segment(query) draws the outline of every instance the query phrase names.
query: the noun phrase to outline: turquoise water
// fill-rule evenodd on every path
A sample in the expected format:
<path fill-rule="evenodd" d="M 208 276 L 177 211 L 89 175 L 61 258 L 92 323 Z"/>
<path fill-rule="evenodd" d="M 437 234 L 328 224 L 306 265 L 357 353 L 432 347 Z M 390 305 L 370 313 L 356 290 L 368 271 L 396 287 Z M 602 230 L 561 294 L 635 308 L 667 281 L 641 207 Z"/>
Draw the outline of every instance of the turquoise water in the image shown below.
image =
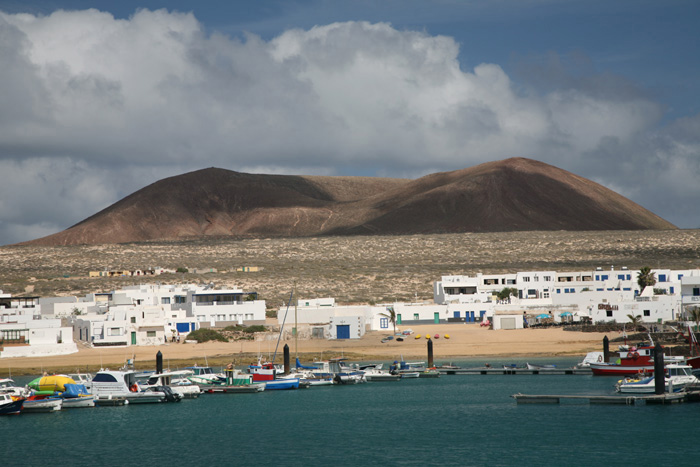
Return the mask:
<path fill-rule="evenodd" d="M 396 383 L 372 383 L 253 394 L 209 395 L 175 404 L 157 404 L 65 410 L 57 413 L 0 417 L 0 432 L 5 450 L 0 457 L 0 466 L 58 464 L 81 466 L 139 464 L 150 466 L 181 464 L 268 465 L 517 465 L 695 465 L 700 449 L 696 440 L 699 404 L 677 404 L 665 406 L 614 406 L 565 403 L 558 405 L 518 405 L 510 396 L 515 393 L 544 394 L 612 394 L 615 378 L 572 375 L 449 375 L 434 379 L 409 379 Z M 573 360 L 530 361 L 534 363 L 553 363 L 569 367 Z M 483 361 L 455 362 L 465 366 L 480 366 Z M 525 361 L 489 361 L 493 366 Z"/>

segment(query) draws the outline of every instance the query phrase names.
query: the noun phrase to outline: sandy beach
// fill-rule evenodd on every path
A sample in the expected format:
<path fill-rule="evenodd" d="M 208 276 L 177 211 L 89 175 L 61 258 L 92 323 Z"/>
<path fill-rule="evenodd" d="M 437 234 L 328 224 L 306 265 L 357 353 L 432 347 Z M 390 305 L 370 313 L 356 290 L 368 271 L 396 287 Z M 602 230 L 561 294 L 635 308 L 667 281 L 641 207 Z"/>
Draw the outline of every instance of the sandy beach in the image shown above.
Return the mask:
<path fill-rule="evenodd" d="M 609 339 L 619 337 L 618 333 L 597 333 L 565 331 L 561 328 L 506 330 L 493 331 L 474 325 L 435 325 L 411 326 L 414 334 L 405 338 L 403 342 L 391 341 L 382 344 L 381 339 L 392 333 L 378 332 L 368 332 L 362 339 L 342 340 L 280 340 L 277 361 L 282 362 L 283 345 L 288 344 L 293 358 L 296 350 L 304 361 L 343 356 L 358 360 L 427 359 L 427 347 L 426 334 L 432 335 L 435 363 L 453 359 L 477 357 L 502 357 L 506 358 L 544 356 L 584 356 L 588 351 L 602 350 L 602 340 L 607 335 Z M 158 346 L 140 346 L 109 348 L 90 348 L 79 346 L 79 352 L 68 355 L 50 357 L 8 358 L 0 360 L 0 374 L 36 374 L 46 371 L 94 371 L 102 367 L 119 367 L 132 357 L 139 368 L 153 368 L 158 350 L 162 353 L 165 367 L 181 367 L 191 363 L 222 365 L 232 361 L 237 364 L 245 364 L 260 354 L 266 357 L 274 353 L 277 340 L 277 333 L 260 334 L 252 341 L 192 343 L 170 343 Z M 396 328 L 402 331 L 409 328 Z"/>

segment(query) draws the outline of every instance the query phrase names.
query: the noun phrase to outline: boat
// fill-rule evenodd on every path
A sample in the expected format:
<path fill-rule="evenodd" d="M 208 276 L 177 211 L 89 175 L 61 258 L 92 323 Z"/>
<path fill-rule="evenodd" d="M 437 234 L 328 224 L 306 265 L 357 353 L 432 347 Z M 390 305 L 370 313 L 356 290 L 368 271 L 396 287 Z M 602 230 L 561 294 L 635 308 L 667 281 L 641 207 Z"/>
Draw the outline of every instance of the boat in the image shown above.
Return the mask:
<path fill-rule="evenodd" d="M 595 351 L 593 352 L 588 352 L 582 361 L 576 365 L 576 368 L 590 368 L 590 363 L 602 363 L 604 359 L 604 352 Z"/>
<path fill-rule="evenodd" d="M 594 375 L 605 375 L 630 376 L 645 371 L 652 375 L 654 371 L 654 364 L 653 355 L 655 346 L 650 338 L 650 344 L 640 344 L 639 346 L 623 347 L 620 348 L 620 357 L 618 361 L 614 363 L 602 362 L 590 362 L 589 365 Z M 664 364 L 674 363 L 678 363 L 682 361 L 682 357 L 674 357 L 664 356 Z"/>
<path fill-rule="evenodd" d="M 16 386 L 15 382 L 10 378 L 0 379 L 0 394 L 8 394 L 12 396 L 19 397 L 25 397 L 29 395 L 27 389 L 23 387 Z"/>
<path fill-rule="evenodd" d="M 193 373 L 188 379 L 196 384 L 217 385 L 225 384 L 227 378 L 223 374 L 214 372 L 212 368 L 207 366 L 203 367 L 196 365 L 187 368 L 186 366 L 185 370 L 191 370 Z"/>
<path fill-rule="evenodd" d="M 197 398 L 202 392 L 200 386 L 194 383 L 189 379 L 193 374 L 193 370 L 177 370 L 151 374 L 146 382 L 138 384 L 141 390 L 153 387 L 167 386 L 174 392 L 179 393 L 184 398 Z"/>
<path fill-rule="evenodd" d="M 392 373 L 388 371 L 383 369 L 383 364 L 371 364 L 367 365 L 363 365 L 359 366 L 359 370 L 363 372 L 365 379 L 369 382 L 376 382 L 399 381 L 401 380 L 401 375 L 397 373 Z"/>
<path fill-rule="evenodd" d="M 277 369 L 273 363 L 259 361 L 258 363 L 249 365 L 248 371 L 252 376 L 252 381 L 255 383 L 265 383 L 265 390 L 275 390 L 298 389 L 301 381 L 297 378 L 281 379 L 276 378 L 277 373 Z"/>
<path fill-rule="evenodd" d="M 0 393 L 0 415 L 20 414 L 25 398 L 23 397 L 14 396 L 9 393 Z"/>
<path fill-rule="evenodd" d="M 530 370 L 540 370 L 555 369 L 556 365 L 549 364 L 543 365 L 538 365 L 534 364 L 526 363 L 527 369 Z"/>
<path fill-rule="evenodd" d="M 22 413 L 41 412 L 50 412 L 59 411 L 62 409 L 63 399 L 57 396 L 44 394 L 32 394 L 23 401 L 22 408 Z"/>
<path fill-rule="evenodd" d="M 685 364 L 670 364 L 665 367 L 665 392 L 679 392 L 685 389 L 686 386 L 700 382 L 700 380 L 692 374 L 692 366 Z M 642 373 L 637 375 L 624 378 L 616 383 L 616 391 L 625 394 L 644 394 L 655 393 L 656 385 L 655 380 L 655 376 L 646 373 Z"/>
<path fill-rule="evenodd" d="M 253 383 L 253 374 L 242 373 L 239 369 L 234 369 L 231 364 L 231 367 L 225 370 L 226 380 L 225 384 L 218 384 L 203 386 L 203 391 L 210 394 L 219 393 L 253 393 L 265 391 L 265 383 Z"/>
<path fill-rule="evenodd" d="M 402 362 L 395 361 L 392 367 L 392 372 L 394 369 L 405 378 L 435 378 L 440 376 L 440 372 L 435 368 L 427 368 L 424 362 L 410 362 L 400 361 Z"/>
<path fill-rule="evenodd" d="M 355 384 L 367 382 L 363 372 L 358 369 L 353 368 L 347 365 L 345 358 L 328 359 L 328 370 L 333 376 L 333 380 L 338 384 Z"/>
<path fill-rule="evenodd" d="M 154 390 L 141 391 L 136 383 L 135 372 L 131 370 L 124 371 L 120 370 L 100 370 L 92 380 L 92 392 L 95 397 L 95 402 L 99 405 L 123 405 L 125 400 L 128 404 L 141 403 L 157 403 L 166 401 L 166 392 Z"/>
<path fill-rule="evenodd" d="M 60 394 L 60 396 L 63 400 L 63 408 L 78 408 L 95 407 L 95 396 L 89 393 L 84 384 L 65 384 L 65 391 Z"/>

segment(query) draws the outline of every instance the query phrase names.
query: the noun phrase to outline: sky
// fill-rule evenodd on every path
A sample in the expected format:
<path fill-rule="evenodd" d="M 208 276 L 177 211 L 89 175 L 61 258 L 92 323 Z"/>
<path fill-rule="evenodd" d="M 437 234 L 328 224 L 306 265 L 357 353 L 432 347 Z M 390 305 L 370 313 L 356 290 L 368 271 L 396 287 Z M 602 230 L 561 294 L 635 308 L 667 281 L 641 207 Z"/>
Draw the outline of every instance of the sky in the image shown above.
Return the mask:
<path fill-rule="evenodd" d="M 673 0 L 425 0 L 143 1 L 0 0 L 0 245 L 33 239 L 63 230 L 157 180 L 208 167 L 267 174 L 344 175 L 413 178 L 514 157 L 537 159 L 590 179 L 620 193 L 681 228 L 700 228 L 700 9 L 700 2 Z"/>

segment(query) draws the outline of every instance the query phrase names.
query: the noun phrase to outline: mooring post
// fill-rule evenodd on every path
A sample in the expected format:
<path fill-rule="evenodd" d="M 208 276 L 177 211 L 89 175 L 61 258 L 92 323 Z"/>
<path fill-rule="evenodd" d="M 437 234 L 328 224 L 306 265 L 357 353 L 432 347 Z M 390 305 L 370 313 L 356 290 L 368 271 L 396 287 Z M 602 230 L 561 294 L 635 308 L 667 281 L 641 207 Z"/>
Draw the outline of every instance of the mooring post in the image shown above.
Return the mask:
<path fill-rule="evenodd" d="M 607 336 L 606 335 L 603 339 L 603 360 L 606 364 L 610 361 L 609 340 Z"/>
<path fill-rule="evenodd" d="M 158 351 L 156 355 L 156 373 L 160 375 L 163 371 L 163 356 L 161 352 L 162 351 Z"/>
<path fill-rule="evenodd" d="M 428 359 L 428 368 L 432 368 L 434 366 L 433 355 L 433 344 L 432 339 L 428 339 L 427 345 Z"/>
<path fill-rule="evenodd" d="M 664 394 L 665 390 L 664 355 L 663 350 L 660 344 L 656 344 L 654 348 L 654 370 L 655 390 L 655 394 L 659 395 Z"/>
<path fill-rule="evenodd" d="M 290 361 L 290 350 L 288 344 L 285 344 L 283 351 L 284 351 L 284 374 L 287 375 L 289 374 L 291 370 Z"/>

